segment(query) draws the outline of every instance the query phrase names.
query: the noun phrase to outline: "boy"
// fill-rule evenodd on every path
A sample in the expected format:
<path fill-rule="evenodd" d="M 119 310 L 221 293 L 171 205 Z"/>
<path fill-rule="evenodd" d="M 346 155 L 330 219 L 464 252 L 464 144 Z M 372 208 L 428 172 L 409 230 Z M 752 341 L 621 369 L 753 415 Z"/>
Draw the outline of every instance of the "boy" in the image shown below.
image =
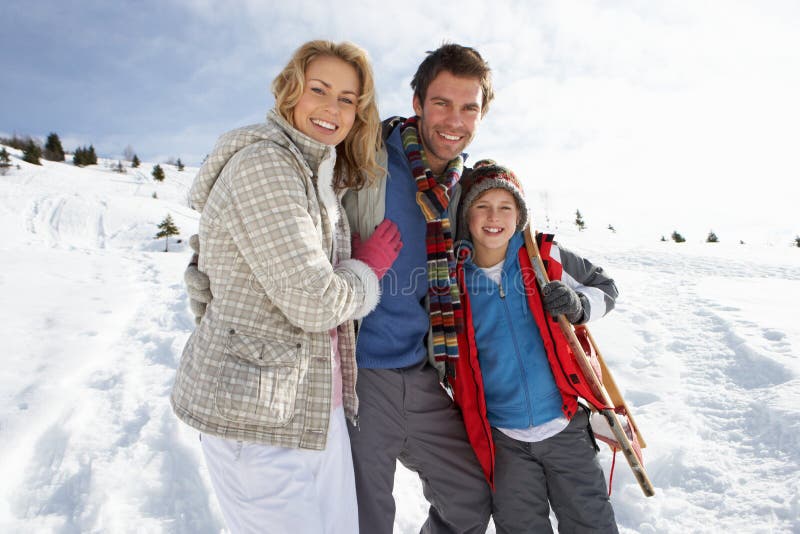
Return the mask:
<path fill-rule="evenodd" d="M 591 393 L 569 379 L 571 361 L 568 346 L 552 316 L 564 314 L 571 323 L 580 324 L 603 315 L 613 307 L 617 292 L 614 282 L 600 268 L 553 243 L 552 236 L 542 236 L 540 248 L 551 282 L 539 293 L 522 234 L 527 224 L 527 210 L 522 188 L 512 171 L 487 160 L 479 161 L 462 195 L 462 215 L 459 234 L 465 241 L 459 249 L 458 279 L 462 294 L 464 327 L 459 336 L 459 353 L 453 385 L 455 401 L 461 407 L 469 439 L 494 490 L 492 512 L 498 533 L 552 532 L 548 514 L 551 505 L 559 522 L 559 532 L 617 532 L 613 510 L 608 498 L 604 475 L 596 459 L 596 446 L 589 427 L 587 409 L 577 404 L 577 396 L 593 401 Z"/>

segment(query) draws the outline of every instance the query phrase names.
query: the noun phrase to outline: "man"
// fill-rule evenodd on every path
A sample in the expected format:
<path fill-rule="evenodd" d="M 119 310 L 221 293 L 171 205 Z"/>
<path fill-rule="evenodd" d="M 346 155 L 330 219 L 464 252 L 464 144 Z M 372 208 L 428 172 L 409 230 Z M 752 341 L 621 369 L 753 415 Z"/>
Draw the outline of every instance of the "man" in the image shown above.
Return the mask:
<path fill-rule="evenodd" d="M 420 476 L 425 496 L 431 504 L 422 533 L 484 533 L 490 516 L 491 493 L 468 441 L 461 416 L 442 387 L 436 370 L 429 362 L 429 355 L 443 362 L 457 356 L 454 318 L 460 313 L 457 290 L 453 293 L 449 287 L 454 275 L 452 243 L 460 187 L 458 183 L 463 167 L 462 152 L 472 140 L 493 96 L 489 66 L 474 49 L 448 43 L 427 56 L 412 80 L 414 117 L 397 126 L 386 139 L 387 176 L 374 187 L 348 193 L 343 202 L 353 231 L 365 238 L 384 217 L 398 224 L 404 245 L 389 274 L 382 279 L 382 296 L 378 307 L 360 322 L 357 345 L 359 414 L 357 426 L 349 426 L 355 471 L 361 533 L 391 534 L 395 512 L 392 490 L 397 459 Z"/>
<path fill-rule="evenodd" d="M 430 503 L 429 516 L 420 531 L 427 534 L 484 533 L 491 513 L 491 492 L 465 433 L 462 416 L 440 384 L 438 371 L 429 360 L 444 364 L 458 356 L 455 331 L 460 312 L 452 245 L 460 187 L 458 183 L 464 169 L 462 152 L 472 140 L 494 96 L 489 66 L 475 49 L 448 43 L 427 55 L 412 80 L 414 116 L 393 127 L 378 158 L 389 171 L 375 186 L 349 192 L 343 200 L 352 231 L 365 241 L 384 217 L 398 224 L 404 245 L 391 271 L 381 279 L 382 296 L 378 307 L 359 324 L 357 345 L 359 414 L 349 428 L 355 472 L 361 534 L 392 534 L 395 508 L 392 492 L 397 460 L 420 476 L 425 497 Z M 203 274 L 190 267 L 186 277 L 191 296 L 196 298 L 203 283 L 190 280 Z M 192 308 L 201 316 L 203 305 L 192 301 Z"/>

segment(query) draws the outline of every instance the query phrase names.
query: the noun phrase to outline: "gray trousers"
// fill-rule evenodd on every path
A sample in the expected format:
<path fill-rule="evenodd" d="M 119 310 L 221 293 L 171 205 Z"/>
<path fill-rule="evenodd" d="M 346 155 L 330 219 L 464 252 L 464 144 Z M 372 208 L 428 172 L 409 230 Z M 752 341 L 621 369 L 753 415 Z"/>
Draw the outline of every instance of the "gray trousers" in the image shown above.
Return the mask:
<path fill-rule="evenodd" d="M 360 401 L 358 428 L 348 425 L 354 464 L 360 528 L 362 534 L 392 534 L 396 505 L 392 493 L 397 460 L 420 476 L 424 495 L 430 504 L 429 515 L 420 532 L 428 534 L 485 533 L 491 512 L 491 491 L 466 436 L 461 414 L 439 384 L 437 371 L 426 363 L 404 369 L 358 369 L 357 389 Z"/>
<path fill-rule="evenodd" d="M 530 443 L 516 440 L 492 428 L 496 451 L 495 478 L 495 490 L 493 502 L 493 516 L 497 534 L 552 533 L 549 511 L 551 505 L 558 520 L 559 533 L 614 533 L 618 532 L 603 473 L 596 456 L 594 442 L 588 428 L 588 416 L 585 409 L 579 409 L 567 427 L 558 434 L 540 442 Z"/>

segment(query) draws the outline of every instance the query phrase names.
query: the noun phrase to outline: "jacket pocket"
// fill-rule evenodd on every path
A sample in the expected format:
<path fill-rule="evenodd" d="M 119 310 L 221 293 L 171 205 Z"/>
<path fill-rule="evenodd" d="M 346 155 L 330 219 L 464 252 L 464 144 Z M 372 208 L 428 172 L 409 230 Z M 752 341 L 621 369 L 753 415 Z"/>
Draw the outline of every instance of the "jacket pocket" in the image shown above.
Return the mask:
<path fill-rule="evenodd" d="M 228 336 L 224 357 L 218 372 L 215 396 L 215 404 L 220 417 L 233 422 L 275 427 L 287 425 L 293 418 L 299 382 L 299 363 L 302 344 L 296 341 L 277 340 L 241 334 L 231 330 Z"/>

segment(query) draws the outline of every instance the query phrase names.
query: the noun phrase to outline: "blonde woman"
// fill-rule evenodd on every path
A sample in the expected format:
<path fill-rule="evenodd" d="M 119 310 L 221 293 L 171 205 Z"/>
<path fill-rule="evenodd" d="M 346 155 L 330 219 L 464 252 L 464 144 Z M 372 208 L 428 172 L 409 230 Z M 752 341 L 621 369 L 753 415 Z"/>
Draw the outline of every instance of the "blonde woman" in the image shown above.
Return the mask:
<path fill-rule="evenodd" d="M 226 523 L 232 532 L 353 533 L 359 531 L 351 454 L 345 417 L 355 418 L 358 401 L 355 392 L 355 340 L 352 320 L 368 314 L 379 301 L 379 280 L 392 265 L 402 245 L 396 225 L 385 219 L 370 238 L 351 251 L 350 230 L 339 201 L 346 188 L 363 188 L 382 173 L 374 158 L 381 144 L 373 76 L 365 52 L 354 44 L 311 41 L 301 46 L 271 85 L 276 102 L 264 123 L 237 129 L 222 136 L 195 179 L 189 197 L 201 214 L 199 268 L 208 275 L 213 299 L 183 352 L 170 402 L 179 418 L 201 432 L 202 449 Z"/>

